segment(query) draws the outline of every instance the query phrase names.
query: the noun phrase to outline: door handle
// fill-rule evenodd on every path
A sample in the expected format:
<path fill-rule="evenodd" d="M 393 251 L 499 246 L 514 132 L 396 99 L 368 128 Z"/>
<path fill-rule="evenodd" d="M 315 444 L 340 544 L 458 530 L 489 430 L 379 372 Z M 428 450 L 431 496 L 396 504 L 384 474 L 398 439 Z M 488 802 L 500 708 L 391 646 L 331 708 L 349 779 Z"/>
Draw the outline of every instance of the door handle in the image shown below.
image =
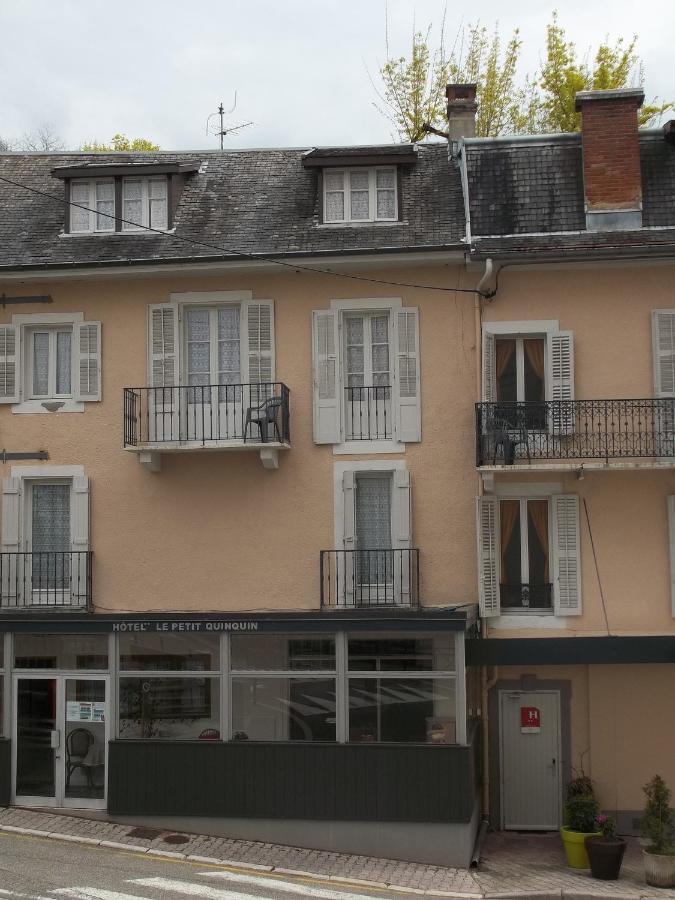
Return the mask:
<path fill-rule="evenodd" d="M 50 748 L 56 750 L 60 748 L 60 730 L 51 730 L 50 735 Z"/>

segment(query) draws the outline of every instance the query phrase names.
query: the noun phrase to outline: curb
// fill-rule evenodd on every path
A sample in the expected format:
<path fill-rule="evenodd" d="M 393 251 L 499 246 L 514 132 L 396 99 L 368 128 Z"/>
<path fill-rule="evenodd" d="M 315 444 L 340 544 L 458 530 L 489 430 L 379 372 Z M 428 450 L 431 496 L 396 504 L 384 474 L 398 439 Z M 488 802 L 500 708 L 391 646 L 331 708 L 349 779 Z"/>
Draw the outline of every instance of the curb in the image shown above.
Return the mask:
<path fill-rule="evenodd" d="M 180 859 L 198 864 L 223 866 L 245 870 L 254 873 L 268 873 L 297 876 L 333 884 L 351 885 L 374 889 L 387 889 L 400 892 L 430 897 L 456 898 L 456 900 L 483 900 L 485 894 L 481 892 L 457 892 L 437 890 L 425 890 L 383 882 L 277 867 L 216 858 L 151 848 L 121 842 L 8 825 L 0 824 L 0 832 L 58 840 L 143 854 L 149 857 Z M 623 896 L 620 900 L 633 900 Z M 604 900 L 613 900 L 605 897 Z"/>

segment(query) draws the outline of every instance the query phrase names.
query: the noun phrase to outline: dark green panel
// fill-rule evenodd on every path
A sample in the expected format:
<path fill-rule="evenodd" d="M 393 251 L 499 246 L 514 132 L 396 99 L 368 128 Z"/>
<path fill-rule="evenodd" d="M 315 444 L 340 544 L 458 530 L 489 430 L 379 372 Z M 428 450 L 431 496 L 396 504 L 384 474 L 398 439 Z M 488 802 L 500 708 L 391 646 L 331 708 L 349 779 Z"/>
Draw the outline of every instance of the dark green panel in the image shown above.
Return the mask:
<path fill-rule="evenodd" d="M 9 806 L 11 795 L 11 743 L 9 739 L 0 739 L 0 807 L 5 806 Z"/>
<path fill-rule="evenodd" d="M 466 641 L 466 665 L 546 665 L 577 664 L 623 664 L 668 663 L 675 662 L 675 636 L 656 636 L 596 637 L 550 638 L 470 639 Z"/>
<path fill-rule="evenodd" d="M 159 815 L 306 819 L 358 821 L 469 822 L 473 811 L 476 791 L 475 764 L 476 747 L 380 744 L 222 743 L 139 741 L 112 741 L 109 749 L 109 812 L 118 815 Z"/>

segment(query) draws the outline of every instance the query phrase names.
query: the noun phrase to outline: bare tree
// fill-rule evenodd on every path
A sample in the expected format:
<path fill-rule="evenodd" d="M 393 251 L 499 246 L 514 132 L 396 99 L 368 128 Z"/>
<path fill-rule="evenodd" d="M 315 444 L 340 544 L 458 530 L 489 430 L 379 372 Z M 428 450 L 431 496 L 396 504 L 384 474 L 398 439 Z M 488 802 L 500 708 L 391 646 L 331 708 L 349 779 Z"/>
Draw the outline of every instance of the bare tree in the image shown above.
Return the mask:
<path fill-rule="evenodd" d="M 25 133 L 18 143 L 17 148 L 24 151 L 33 152 L 57 152 L 65 149 L 65 144 L 61 137 L 56 134 L 51 123 L 44 123 L 34 131 Z"/>

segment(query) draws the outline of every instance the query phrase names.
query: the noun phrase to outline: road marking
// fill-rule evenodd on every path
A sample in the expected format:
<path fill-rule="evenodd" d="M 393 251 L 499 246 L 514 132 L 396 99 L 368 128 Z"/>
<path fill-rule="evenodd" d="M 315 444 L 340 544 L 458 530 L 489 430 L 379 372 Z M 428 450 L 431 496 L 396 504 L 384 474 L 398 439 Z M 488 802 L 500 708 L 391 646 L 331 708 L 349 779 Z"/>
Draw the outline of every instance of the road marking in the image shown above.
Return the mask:
<path fill-rule="evenodd" d="M 324 900 L 370 900 L 371 895 L 356 894 L 334 889 L 310 887 L 304 883 L 296 883 L 269 877 L 238 874 L 225 871 L 205 871 L 197 874 L 207 877 L 226 880 L 240 883 L 253 885 L 263 888 L 269 888 L 283 892 L 299 894 L 306 897 L 315 897 Z"/>
<path fill-rule="evenodd" d="M 142 898 L 135 894 L 132 895 L 115 891 L 90 887 L 73 887 L 71 888 L 52 889 L 51 893 L 74 900 L 148 900 L 148 898 Z"/>
<path fill-rule="evenodd" d="M 18 893 L 14 891 L 8 891 L 0 888 L 0 896 L 12 898 L 12 900 L 16 900 L 16 898 L 22 898 L 22 900 L 50 900 L 50 898 L 45 897 L 37 895 Z"/>
<path fill-rule="evenodd" d="M 144 879 L 134 879 L 129 881 L 130 884 L 180 893 L 187 895 L 202 897 L 206 900 L 273 900 L 275 898 L 227 890 L 221 890 L 199 884 L 158 877 Z M 110 898 L 100 898 L 100 900 L 117 900 L 111 896 Z M 126 899 L 126 895 L 119 895 L 124 897 Z"/>

